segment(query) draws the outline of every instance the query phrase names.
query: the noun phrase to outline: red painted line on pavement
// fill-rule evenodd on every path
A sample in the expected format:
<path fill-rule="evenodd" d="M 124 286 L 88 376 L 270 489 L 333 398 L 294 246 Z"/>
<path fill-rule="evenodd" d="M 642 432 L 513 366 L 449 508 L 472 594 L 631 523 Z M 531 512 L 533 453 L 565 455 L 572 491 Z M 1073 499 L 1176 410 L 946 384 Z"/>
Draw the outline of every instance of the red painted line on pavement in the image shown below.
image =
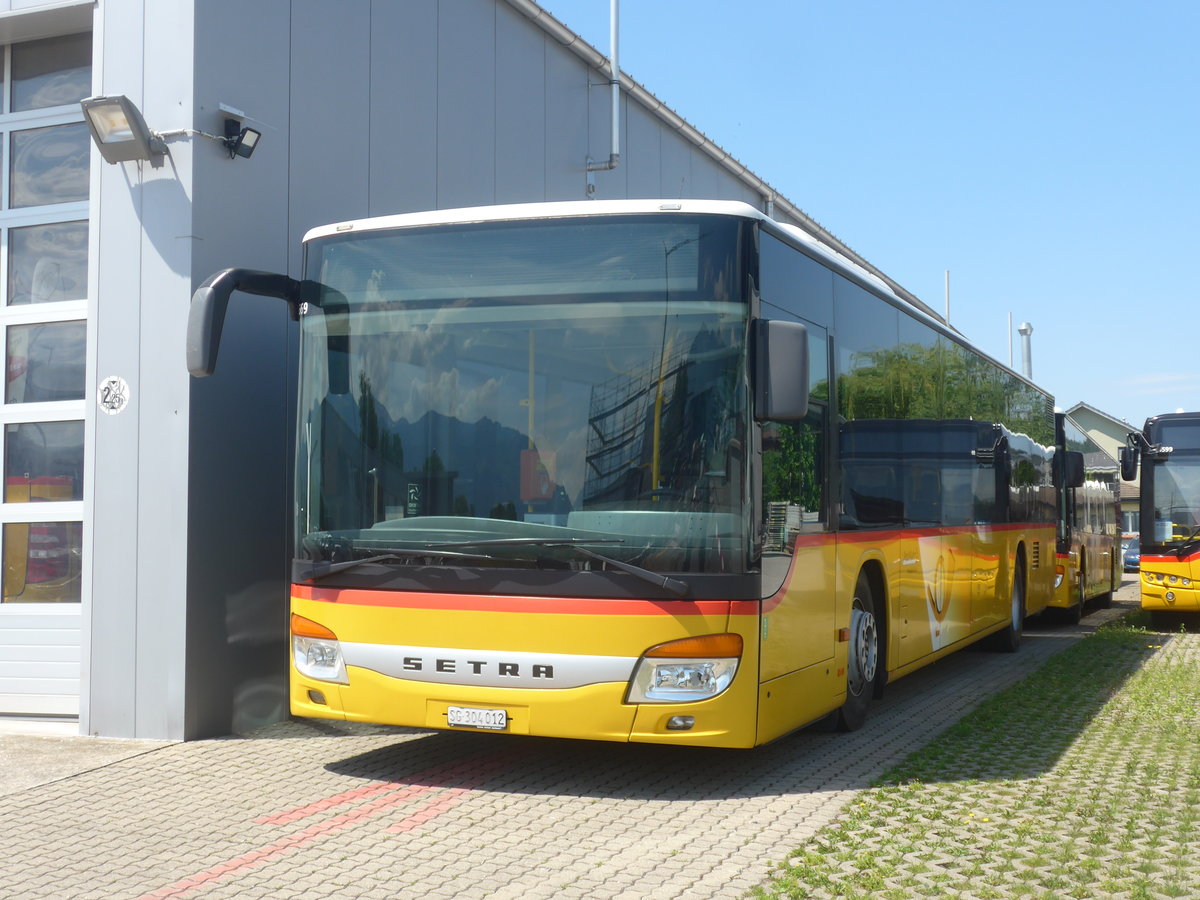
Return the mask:
<path fill-rule="evenodd" d="M 425 823 L 455 805 L 505 765 L 513 761 L 516 753 L 489 759 L 475 758 L 429 770 L 415 777 L 435 775 L 444 777 L 461 773 L 473 777 L 458 779 L 459 785 L 452 788 L 437 784 L 407 784 L 391 782 L 373 785 L 335 795 L 325 800 L 266 818 L 284 824 L 325 809 L 370 796 L 375 798 L 352 810 L 313 824 L 297 832 L 152 892 L 141 896 L 137 900 L 175 900 L 274 860 L 293 850 L 306 846 L 326 835 L 342 830 L 430 792 L 443 792 L 443 796 L 434 799 L 387 831 L 405 832 Z"/>
<path fill-rule="evenodd" d="M 407 833 L 443 813 L 457 804 L 462 800 L 464 795 L 475 789 L 478 784 L 450 789 L 446 791 L 438 797 L 431 800 L 423 807 L 399 822 L 392 825 L 387 829 L 388 833 Z M 481 778 L 478 783 L 486 779 Z"/>
<path fill-rule="evenodd" d="M 355 810 L 315 824 L 301 831 L 220 864 L 139 898 L 139 900 L 167 900 L 171 898 L 180 898 L 209 885 L 261 865 L 290 851 L 305 846 L 322 836 L 342 829 L 377 814 L 410 798 L 436 788 L 421 786 L 399 791 L 379 798 Z"/>
<path fill-rule="evenodd" d="M 385 782 L 370 784 L 359 788 L 344 792 L 295 808 L 255 819 L 255 824 L 274 825 L 285 825 L 338 806 L 364 799 L 383 793 L 393 792 L 414 784 L 429 781 L 436 781 L 455 774 L 456 770 L 463 769 L 463 762 L 436 767 L 414 774 L 409 782 Z M 427 789 L 436 789 L 435 784 Z"/>

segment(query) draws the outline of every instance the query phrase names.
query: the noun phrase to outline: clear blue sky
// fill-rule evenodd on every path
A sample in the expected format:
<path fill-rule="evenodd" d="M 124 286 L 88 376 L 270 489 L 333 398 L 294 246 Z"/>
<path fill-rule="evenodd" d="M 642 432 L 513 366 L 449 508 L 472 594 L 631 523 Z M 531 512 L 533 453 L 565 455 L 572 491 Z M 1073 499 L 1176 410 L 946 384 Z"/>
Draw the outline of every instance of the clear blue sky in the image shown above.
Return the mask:
<path fill-rule="evenodd" d="M 1152 0 L 1142 3 L 1039 0 L 622 0 L 620 68 L 866 259 L 939 311 L 944 308 L 945 270 L 950 270 L 951 322 L 975 344 L 1004 363 L 1009 361 L 1008 319 L 1031 322 L 1033 376 L 1065 410 L 1080 400 L 1138 426 L 1150 415 L 1200 405 L 1200 1 Z M 609 0 L 541 0 L 545 9 L 607 54 Z M 1014 368 L 1022 368 L 1020 336 L 1013 334 Z"/>

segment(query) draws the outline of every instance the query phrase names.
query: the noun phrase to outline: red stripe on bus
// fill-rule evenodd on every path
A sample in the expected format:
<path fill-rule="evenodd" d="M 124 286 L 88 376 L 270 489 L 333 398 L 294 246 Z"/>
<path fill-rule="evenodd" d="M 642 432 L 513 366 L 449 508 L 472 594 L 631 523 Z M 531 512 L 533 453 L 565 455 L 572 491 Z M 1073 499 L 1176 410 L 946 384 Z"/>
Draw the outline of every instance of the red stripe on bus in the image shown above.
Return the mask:
<path fill-rule="evenodd" d="M 898 540 L 928 537 L 945 537 L 957 534 L 977 534 L 981 528 L 987 532 L 1023 530 L 1042 530 L 1049 531 L 1054 527 L 1052 523 L 1007 523 L 1003 524 L 951 526 L 942 526 L 924 529 L 880 529 L 868 531 L 810 534 L 799 535 L 794 542 L 794 549 L 834 546 L 839 543 L 877 543 L 882 544 Z M 795 565 L 794 557 L 780 591 L 763 600 L 762 614 L 773 612 L 785 599 Z M 998 562 L 998 557 L 987 554 L 976 554 L 977 559 L 987 562 Z"/>
<path fill-rule="evenodd" d="M 835 538 L 840 543 L 857 543 L 881 541 L 887 538 L 910 538 L 948 536 L 956 534 L 975 534 L 982 530 L 988 533 L 1028 530 L 1034 531 L 1041 530 L 1052 531 L 1055 527 L 1054 523 L 1039 523 L 1024 522 L 1020 523 L 974 524 L 908 529 L 876 529 L 868 531 L 846 531 L 813 536 L 828 541 Z"/>
<path fill-rule="evenodd" d="M 1143 563 L 1149 562 L 1162 563 L 1189 563 L 1200 562 L 1200 550 L 1185 557 L 1179 557 L 1172 555 L 1150 555 L 1142 554 L 1139 560 Z"/>
<path fill-rule="evenodd" d="M 320 588 L 302 585 L 292 585 L 292 596 L 299 599 L 359 606 L 458 611 L 622 616 L 741 615 L 758 614 L 758 601 L 705 600 L 701 601 L 597 598 L 591 599 L 550 596 L 543 597 L 521 596 L 448 594 L 402 591 L 373 591 L 353 589 Z"/>

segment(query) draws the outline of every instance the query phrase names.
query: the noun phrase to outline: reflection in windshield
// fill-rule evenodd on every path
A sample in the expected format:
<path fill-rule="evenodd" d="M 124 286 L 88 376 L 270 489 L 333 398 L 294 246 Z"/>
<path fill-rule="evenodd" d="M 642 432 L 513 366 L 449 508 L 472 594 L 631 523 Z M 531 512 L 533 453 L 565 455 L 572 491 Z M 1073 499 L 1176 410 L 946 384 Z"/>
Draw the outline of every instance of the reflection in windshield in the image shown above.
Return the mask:
<path fill-rule="evenodd" d="M 1165 462 L 1156 464 L 1153 480 L 1154 543 L 1163 544 L 1190 540 L 1200 534 L 1200 455 L 1177 451 Z"/>
<path fill-rule="evenodd" d="M 673 221 L 655 217 L 640 224 L 508 225 L 422 232 L 370 232 L 309 249 L 315 277 L 345 295 L 350 305 L 349 393 L 327 393 L 328 350 L 321 312 L 304 317 L 298 480 L 297 557 L 335 560 L 456 542 L 493 541 L 487 555 L 517 563 L 532 556 L 518 539 L 565 541 L 653 571 L 733 572 L 745 570 L 744 484 L 746 413 L 745 311 L 738 286 L 736 225 L 720 219 Z M 584 567 L 595 561 L 565 545 L 537 553 Z"/>

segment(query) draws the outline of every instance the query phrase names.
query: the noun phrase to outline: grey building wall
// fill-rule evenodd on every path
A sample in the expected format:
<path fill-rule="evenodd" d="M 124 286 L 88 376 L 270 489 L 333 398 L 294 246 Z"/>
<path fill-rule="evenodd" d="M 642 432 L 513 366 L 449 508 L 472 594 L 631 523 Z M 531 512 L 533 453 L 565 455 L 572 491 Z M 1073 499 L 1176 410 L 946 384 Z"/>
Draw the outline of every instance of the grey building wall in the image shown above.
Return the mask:
<path fill-rule="evenodd" d="M 93 151 L 91 180 L 93 315 L 89 325 L 89 413 L 93 464 L 85 479 L 91 514 L 85 551 L 90 561 L 90 603 L 85 603 L 87 654 L 80 722 L 85 731 L 111 735 L 177 737 L 183 734 L 182 671 L 179 664 L 185 646 L 188 442 L 188 379 L 177 363 L 192 269 L 191 188 L 194 145 L 172 142 L 170 155 L 159 163 L 103 164 Z M 122 0 L 97 7 L 92 80 L 97 92 L 125 93 L 137 103 L 158 131 L 190 124 L 192 33 L 190 16 L 179 5 L 143 0 Z M 96 416 L 93 391 L 99 378 L 122 376 L 130 386 L 131 403 L 119 416 Z"/>
<path fill-rule="evenodd" d="M 301 275 L 301 236 L 312 226 L 335 221 L 431 208 L 584 198 L 586 158 L 607 159 L 610 137 L 606 77 L 528 16 L 529 5 L 497 0 L 197 0 L 167 4 L 152 0 L 103 0 L 97 15 L 96 93 L 126 93 L 139 104 L 152 128 L 221 131 L 220 103 L 243 110 L 262 126 L 263 137 L 252 159 L 230 160 L 219 145 L 200 138 L 173 140 L 163 165 L 93 163 L 93 224 L 97 237 L 94 375 L 122 374 L 135 398 L 125 413 L 95 422 L 92 593 L 84 730 L 98 734 L 188 739 L 246 728 L 286 716 L 287 616 L 296 332 L 280 301 L 237 295 L 231 305 L 215 376 L 190 381 L 182 361 L 188 303 L 193 287 L 218 268 L 237 265 Z M 626 94 L 622 98 L 621 165 L 595 175 L 596 198 L 701 196 L 763 204 L 759 191 L 717 162 L 670 121 Z"/>

